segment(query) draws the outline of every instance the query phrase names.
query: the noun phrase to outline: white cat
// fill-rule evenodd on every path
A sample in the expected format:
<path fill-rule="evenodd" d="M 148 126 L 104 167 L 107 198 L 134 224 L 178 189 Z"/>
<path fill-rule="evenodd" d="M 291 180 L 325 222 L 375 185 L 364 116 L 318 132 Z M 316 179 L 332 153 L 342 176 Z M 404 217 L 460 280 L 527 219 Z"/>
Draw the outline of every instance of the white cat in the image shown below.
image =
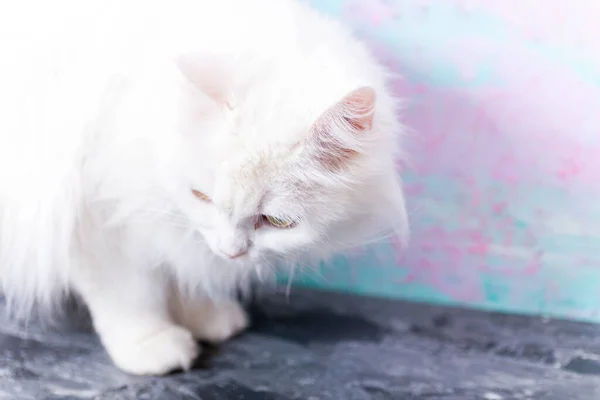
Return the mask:
<path fill-rule="evenodd" d="M 249 320 L 240 305 L 229 298 L 236 288 L 269 271 L 278 259 L 292 264 L 307 257 L 320 258 L 370 239 L 389 229 L 405 237 L 408 227 L 402 189 L 396 172 L 401 126 L 397 120 L 397 102 L 386 87 L 387 73 L 345 27 L 293 0 L 21 0 L 0 5 L 0 280 L 10 309 L 27 314 L 35 307 L 49 313 L 67 294 L 76 293 L 89 307 L 97 333 L 117 366 L 133 374 L 161 374 L 177 368 L 189 368 L 199 351 L 195 339 L 222 341 L 246 327 Z"/>

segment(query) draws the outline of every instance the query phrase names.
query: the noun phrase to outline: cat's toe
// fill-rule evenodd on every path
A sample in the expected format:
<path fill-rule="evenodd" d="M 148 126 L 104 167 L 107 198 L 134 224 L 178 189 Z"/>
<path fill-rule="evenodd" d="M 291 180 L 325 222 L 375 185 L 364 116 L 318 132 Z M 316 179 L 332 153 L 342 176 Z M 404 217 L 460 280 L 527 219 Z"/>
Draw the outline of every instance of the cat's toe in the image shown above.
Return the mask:
<path fill-rule="evenodd" d="M 247 313 L 238 302 L 229 301 L 223 303 L 207 305 L 197 309 L 193 316 L 188 322 L 188 327 L 196 339 L 214 343 L 220 343 L 238 334 L 247 328 L 249 324 L 249 318 Z"/>
<path fill-rule="evenodd" d="M 133 342 L 114 344 L 106 345 L 115 364 L 124 371 L 136 375 L 163 375 L 176 370 L 188 370 L 199 355 L 199 347 L 191 333 L 187 329 L 174 325 Z"/>

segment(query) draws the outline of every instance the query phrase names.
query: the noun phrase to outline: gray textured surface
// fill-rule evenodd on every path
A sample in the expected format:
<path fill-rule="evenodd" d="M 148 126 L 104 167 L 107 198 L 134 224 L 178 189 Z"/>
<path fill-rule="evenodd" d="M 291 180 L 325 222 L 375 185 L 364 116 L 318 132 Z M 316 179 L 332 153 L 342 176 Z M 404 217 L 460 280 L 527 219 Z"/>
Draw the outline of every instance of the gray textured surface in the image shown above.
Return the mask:
<path fill-rule="evenodd" d="M 93 334 L 84 330 L 71 328 L 43 333 L 36 325 L 31 325 L 27 331 L 6 320 L 2 321 L 0 335 L 0 399 L 165 399 L 242 400 L 333 399 L 458 400 L 542 399 L 547 400 L 600 400 L 600 327 L 578 323 L 484 313 L 431 306 L 295 290 L 289 297 L 274 295 L 261 299 L 252 309 L 254 324 L 249 332 L 217 349 L 206 350 L 206 356 L 193 371 L 160 378 L 130 377 L 113 367 Z"/>

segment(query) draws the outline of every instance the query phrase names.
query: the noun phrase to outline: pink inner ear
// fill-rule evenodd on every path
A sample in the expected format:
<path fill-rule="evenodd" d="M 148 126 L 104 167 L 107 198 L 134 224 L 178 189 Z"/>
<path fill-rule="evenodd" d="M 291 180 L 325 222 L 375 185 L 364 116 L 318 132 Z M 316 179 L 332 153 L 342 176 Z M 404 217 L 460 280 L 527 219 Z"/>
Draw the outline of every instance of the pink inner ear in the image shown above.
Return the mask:
<path fill-rule="evenodd" d="M 358 131 L 366 131 L 371 129 L 373 124 L 373 120 L 376 101 L 376 92 L 370 87 L 362 87 L 355 90 L 342 99 L 342 100 L 339 104 L 344 120 Z"/>
<path fill-rule="evenodd" d="M 195 55 L 186 55 L 178 58 L 176 63 L 182 74 L 194 84 L 197 88 L 208 96 L 216 103 L 229 109 L 232 108 L 229 98 L 226 69 L 221 61 L 210 57 Z"/>
<path fill-rule="evenodd" d="M 339 102 L 324 113 L 315 123 L 312 128 L 312 141 L 315 146 L 316 151 L 312 156 L 328 169 L 333 171 L 342 168 L 359 155 L 360 141 L 360 135 L 355 135 L 372 129 L 376 97 L 375 91 L 369 87 L 362 87 L 348 94 Z M 340 129 L 347 132 L 340 132 Z"/>

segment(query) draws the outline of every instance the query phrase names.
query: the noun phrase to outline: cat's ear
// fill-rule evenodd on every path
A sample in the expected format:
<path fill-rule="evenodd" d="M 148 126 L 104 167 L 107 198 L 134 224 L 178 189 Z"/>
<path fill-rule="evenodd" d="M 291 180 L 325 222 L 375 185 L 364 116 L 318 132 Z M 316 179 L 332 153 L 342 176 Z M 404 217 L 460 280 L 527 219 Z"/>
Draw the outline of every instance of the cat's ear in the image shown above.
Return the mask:
<path fill-rule="evenodd" d="M 362 87 L 355 90 L 343 98 L 336 107 L 340 117 L 351 126 L 352 126 L 354 133 L 362 133 L 368 131 L 372 128 L 374 114 L 376 102 L 376 93 L 374 89 L 370 87 Z"/>
<path fill-rule="evenodd" d="M 362 144 L 369 140 L 368 133 L 372 130 L 376 103 L 376 91 L 370 87 L 361 87 L 348 94 L 318 118 L 311 129 L 311 138 L 316 148 L 319 161 L 330 169 L 338 169 L 355 157 L 361 152 Z"/>
<path fill-rule="evenodd" d="M 233 109 L 233 100 L 231 94 L 231 76 L 226 62 L 219 57 L 194 54 L 180 56 L 175 60 L 176 64 L 181 73 L 201 91 L 205 94 L 218 105 L 229 109 Z"/>

